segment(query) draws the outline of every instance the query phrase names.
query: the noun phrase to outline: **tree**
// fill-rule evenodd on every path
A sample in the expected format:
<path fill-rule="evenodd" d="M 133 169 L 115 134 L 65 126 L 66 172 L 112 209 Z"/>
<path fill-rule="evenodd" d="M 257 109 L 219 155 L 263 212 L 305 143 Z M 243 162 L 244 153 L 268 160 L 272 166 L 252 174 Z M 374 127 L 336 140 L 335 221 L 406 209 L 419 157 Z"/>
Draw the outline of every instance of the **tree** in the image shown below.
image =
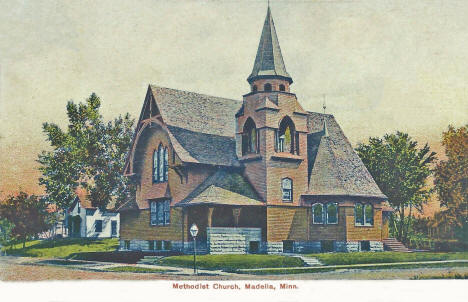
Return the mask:
<path fill-rule="evenodd" d="M 432 191 L 426 184 L 426 180 L 431 173 L 430 164 L 434 162 L 436 153 L 430 151 L 427 143 L 423 148 L 418 149 L 417 142 L 411 139 L 408 134 L 400 132 L 396 132 L 396 134 L 387 134 L 382 138 L 370 138 L 368 144 L 359 144 L 356 150 L 381 190 L 386 195 L 391 206 L 396 210 L 398 223 L 396 225 L 397 239 L 401 241 L 406 241 L 408 237 L 408 233 L 411 219 L 405 218 L 405 209 L 409 209 L 409 217 L 412 217 L 412 209 L 422 210 L 422 204 L 426 202 Z"/>
<path fill-rule="evenodd" d="M 14 226 L 14 224 L 13 224 L 5 218 L 0 218 L 0 248 L 2 245 L 5 246 L 12 241 L 12 230 Z M 0 257 L 1 255 L 2 254 L 0 250 Z M 5 256 L 6 254 L 6 248 L 5 250 Z"/>
<path fill-rule="evenodd" d="M 13 224 L 13 228 L 11 230 L 11 236 L 23 242 L 23 249 L 25 246 L 25 241 L 29 238 L 49 229 L 50 225 L 47 224 L 48 215 L 47 206 L 41 199 L 34 195 L 29 195 L 25 192 L 21 192 L 15 196 L 11 195 L 0 204 L 0 217 L 6 219 Z"/>
<path fill-rule="evenodd" d="M 133 134 L 133 121 L 128 113 L 124 117 L 120 116 L 112 121 L 105 123 L 102 116 L 99 112 L 101 102 L 98 96 L 93 93 L 84 103 L 76 104 L 72 101 L 68 102 L 66 109 L 69 123 L 67 131 L 62 130 L 57 124 L 43 123 L 43 130 L 52 146 L 52 151 L 43 151 L 39 156 L 40 170 L 43 174 L 38 183 L 44 185 L 50 199 L 61 209 L 67 209 L 74 201 L 76 197 L 75 191 L 80 186 L 87 190 L 88 196 L 93 206 L 105 209 L 111 200 L 119 204 L 134 192 L 134 186 L 122 173 L 126 154 L 130 146 Z"/>
<path fill-rule="evenodd" d="M 438 163 L 435 169 L 435 179 L 434 184 L 443 208 L 438 217 L 440 222 L 445 224 L 455 230 L 455 235 L 461 241 L 468 241 L 468 125 L 456 129 L 452 126 L 449 126 L 447 131 L 442 134 L 442 144 L 445 148 L 445 153 L 448 160 L 443 160 Z"/>

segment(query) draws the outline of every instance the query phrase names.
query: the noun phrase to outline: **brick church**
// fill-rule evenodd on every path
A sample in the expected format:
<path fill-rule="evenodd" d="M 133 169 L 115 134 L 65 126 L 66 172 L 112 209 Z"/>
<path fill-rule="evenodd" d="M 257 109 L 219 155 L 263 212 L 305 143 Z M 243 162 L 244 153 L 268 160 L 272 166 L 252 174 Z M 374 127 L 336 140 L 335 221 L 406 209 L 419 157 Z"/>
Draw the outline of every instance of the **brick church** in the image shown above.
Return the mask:
<path fill-rule="evenodd" d="M 271 12 L 268 8 L 252 72 L 247 79 L 250 90 L 241 101 L 149 85 L 124 171 L 125 175 L 134 179 L 137 184 L 136 198 L 129 201 L 119 208 L 121 220 L 120 235 L 120 249 L 151 251 L 171 250 L 189 253 L 193 250 L 193 241 L 188 228 L 193 224 L 198 225 L 197 250 L 207 253 L 261 253 L 347 251 L 383 251 L 383 240 L 388 237 L 388 217 L 391 210 L 383 195 L 333 116 L 304 110 L 291 90 L 292 78 L 285 67 Z"/>

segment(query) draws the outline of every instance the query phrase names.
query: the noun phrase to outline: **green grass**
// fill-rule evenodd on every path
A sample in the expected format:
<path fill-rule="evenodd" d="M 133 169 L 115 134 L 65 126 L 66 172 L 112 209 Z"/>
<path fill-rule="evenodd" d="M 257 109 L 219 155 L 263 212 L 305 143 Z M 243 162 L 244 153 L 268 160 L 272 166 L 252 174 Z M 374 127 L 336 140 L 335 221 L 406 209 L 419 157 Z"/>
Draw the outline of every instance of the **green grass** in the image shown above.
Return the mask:
<path fill-rule="evenodd" d="M 310 273 L 318 273 L 327 272 L 346 269 L 363 270 L 374 270 L 397 269 L 403 269 L 426 268 L 439 268 L 462 267 L 468 267 L 468 263 L 430 263 L 426 264 L 391 264 L 383 266 L 373 266 L 353 267 L 345 266 L 345 265 L 338 267 L 329 267 L 325 266 L 319 267 L 313 267 L 301 269 L 286 268 L 284 269 L 267 269 L 252 271 L 237 271 L 233 270 L 233 272 L 242 274 L 265 275 L 297 274 Z"/>
<path fill-rule="evenodd" d="M 446 253 L 418 252 L 411 253 L 397 252 L 359 252 L 355 253 L 337 253 L 315 254 L 308 255 L 318 259 L 325 265 L 337 265 L 360 264 L 383 263 L 408 262 L 425 261 L 450 260 L 468 260 L 468 252 Z"/>
<path fill-rule="evenodd" d="M 260 268 L 283 267 L 300 267 L 305 266 L 301 258 L 275 255 L 231 255 L 203 255 L 197 256 L 197 267 L 205 269 L 221 269 L 230 270 L 237 269 Z M 184 255 L 182 256 L 175 256 L 163 258 L 159 261 L 159 264 L 163 265 L 183 267 L 193 267 L 193 255 Z"/>
<path fill-rule="evenodd" d="M 114 238 L 110 239 L 99 239 L 77 238 L 64 238 L 66 239 L 50 240 L 35 240 L 26 242 L 26 248 L 22 249 L 22 243 L 15 246 L 13 250 L 7 249 L 7 255 L 24 256 L 46 258 L 68 258 L 71 254 L 81 252 L 100 252 L 113 251 L 118 248 L 118 239 Z"/>
<path fill-rule="evenodd" d="M 106 269 L 105 270 L 105 271 L 112 272 L 123 272 L 142 273 L 159 273 L 170 272 L 171 270 L 160 269 L 150 268 L 141 267 L 127 266 L 117 266 L 119 267 L 114 267 Z"/>

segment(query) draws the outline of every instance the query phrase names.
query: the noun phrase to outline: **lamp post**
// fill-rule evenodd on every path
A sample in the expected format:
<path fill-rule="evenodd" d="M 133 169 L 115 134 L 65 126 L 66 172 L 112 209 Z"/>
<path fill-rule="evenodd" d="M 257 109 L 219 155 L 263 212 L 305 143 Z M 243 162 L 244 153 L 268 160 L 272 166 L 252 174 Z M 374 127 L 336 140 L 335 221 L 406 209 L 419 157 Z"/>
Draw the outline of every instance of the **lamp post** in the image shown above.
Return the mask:
<path fill-rule="evenodd" d="M 190 232 L 193 238 L 194 242 L 194 264 L 193 268 L 194 270 L 194 274 L 198 273 L 197 272 L 196 267 L 196 237 L 198 233 L 198 228 L 196 224 L 192 224 L 192 226 L 190 228 Z"/>

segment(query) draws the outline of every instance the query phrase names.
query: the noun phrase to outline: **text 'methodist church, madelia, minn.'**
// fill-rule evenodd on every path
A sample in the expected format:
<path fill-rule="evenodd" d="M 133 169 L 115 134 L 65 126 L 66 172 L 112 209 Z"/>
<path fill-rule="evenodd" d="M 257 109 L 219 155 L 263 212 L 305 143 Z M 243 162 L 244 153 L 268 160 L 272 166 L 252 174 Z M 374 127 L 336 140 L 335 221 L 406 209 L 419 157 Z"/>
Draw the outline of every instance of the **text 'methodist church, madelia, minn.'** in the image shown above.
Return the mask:
<path fill-rule="evenodd" d="M 193 224 L 198 225 L 197 250 L 203 253 L 297 253 L 335 251 L 383 251 L 383 240 L 388 237 L 388 214 L 392 211 L 383 195 L 332 115 L 305 111 L 290 88 L 293 80 L 286 70 L 269 7 L 252 72 L 247 80 L 251 91 L 243 96 L 243 101 L 228 99 L 150 85 L 148 89 L 124 171 L 125 175 L 133 178 L 137 184 L 136 198 L 128 201 L 118 209 L 121 218 L 120 235 L 120 250 L 161 251 L 168 250 L 192 253 L 193 241 L 188 228 Z"/>

